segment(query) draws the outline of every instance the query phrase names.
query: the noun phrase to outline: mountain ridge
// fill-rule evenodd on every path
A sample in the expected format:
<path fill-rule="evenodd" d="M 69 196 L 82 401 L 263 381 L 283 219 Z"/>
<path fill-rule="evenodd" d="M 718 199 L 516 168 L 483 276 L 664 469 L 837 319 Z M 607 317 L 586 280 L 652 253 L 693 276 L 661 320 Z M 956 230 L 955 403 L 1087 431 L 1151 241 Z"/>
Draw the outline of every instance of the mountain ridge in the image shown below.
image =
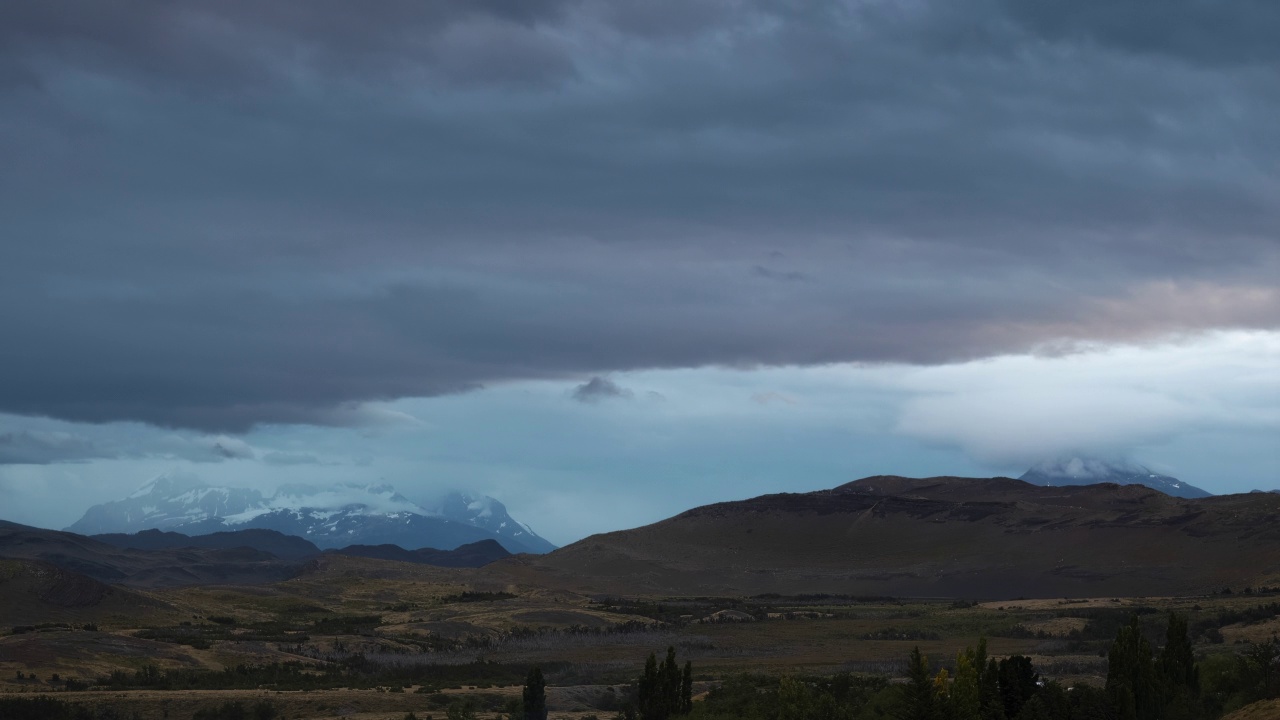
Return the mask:
<path fill-rule="evenodd" d="M 592 536 L 542 557 L 505 559 L 485 568 L 533 584 L 545 584 L 587 593 L 653 593 L 673 595 L 795 593 L 985 598 L 1197 594 L 1224 587 L 1273 582 L 1280 560 L 1280 497 L 1268 494 L 1217 496 L 1198 499 L 1176 498 L 1144 486 L 1111 484 L 1046 488 L 1010 478 L 983 478 L 874 476 L 813 493 L 782 493 L 694 508 L 651 525 Z"/>
<path fill-rule="evenodd" d="M 357 557 L 361 557 L 429 565 L 440 567 L 467 568 L 481 567 L 495 561 L 513 556 L 497 540 L 487 539 L 448 550 L 442 550 L 431 548 L 422 548 L 414 550 L 407 550 L 396 545 L 385 544 L 376 546 L 354 545 L 339 549 L 329 550 L 324 552 Z"/>
<path fill-rule="evenodd" d="M 192 535 L 155 529 L 149 529 L 130 534 L 118 533 L 91 535 L 91 539 L 121 548 L 141 550 L 159 550 L 184 548 L 229 549 L 240 547 L 248 547 L 272 554 L 284 560 L 302 560 L 318 554 L 322 551 L 314 544 L 300 537 L 284 534 L 274 530 L 252 528 L 234 531 L 225 531 L 202 535 Z"/>
<path fill-rule="evenodd" d="M 39 561 L 106 583 L 138 587 L 165 587 L 201 584 L 257 584 L 280 581 L 295 576 L 301 564 L 283 560 L 268 552 L 247 546 L 205 548 L 191 547 L 152 549 L 123 548 L 75 533 L 37 528 L 0 520 L 0 558 Z"/>
<path fill-rule="evenodd" d="M 159 475 L 126 498 L 93 506 L 65 530 L 84 535 L 128 534 L 150 529 L 178 532 L 192 536 L 246 529 L 272 530 L 306 539 L 321 549 L 333 549 L 355 544 L 394 544 L 406 548 L 438 548 L 446 550 L 487 539 L 495 539 L 510 552 L 543 553 L 556 547 L 510 516 L 503 503 L 483 495 L 479 498 L 457 492 L 448 493 L 434 509 L 427 509 L 407 499 L 388 484 L 282 485 L 271 496 L 250 488 L 215 487 L 190 477 Z"/>

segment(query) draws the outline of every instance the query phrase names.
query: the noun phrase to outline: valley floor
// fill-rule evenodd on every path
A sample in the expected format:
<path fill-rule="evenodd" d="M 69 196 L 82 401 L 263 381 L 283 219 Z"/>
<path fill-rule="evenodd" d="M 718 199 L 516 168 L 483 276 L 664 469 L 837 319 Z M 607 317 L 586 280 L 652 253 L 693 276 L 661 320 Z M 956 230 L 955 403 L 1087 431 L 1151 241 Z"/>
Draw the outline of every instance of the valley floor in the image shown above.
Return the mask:
<path fill-rule="evenodd" d="M 1197 655 L 1204 661 L 1231 656 L 1266 641 L 1280 628 L 1280 596 L 1241 593 L 1188 598 L 1117 598 L 1014 600 L 981 603 L 830 596 L 727 598 L 648 597 L 602 598 L 532 588 L 484 586 L 469 575 L 407 564 L 337 558 L 317 573 L 269 586 L 180 588 L 146 593 L 155 603 L 128 613 L 115 607 L 96 615 L 93 606 L 57 612 L 57 623 L 7 629 L 0 643 L 0 697 L 48 695 L 76 703 L 110 707 L 145 719 L 188 718 L 197 710 L 228 702 L 272 702 L 292 718 L 365 718 L 444 717 L 452 704 L 469 700 L 480 717 L 497 717 L 516 700 L 526 670 L 539 665 L 547 675 L 552 718 L 613 717 L 649 655 L 674 647 L 681 661 L 690 660 L 700 689 L 737 674 L 819 676 L 842 672 L 901 677 L 912 649 L 918 646 L 939 668 L 954 664 L 956 655 L 985 636 L 992 656 L 1027 655 L 1045 679 L 1099 685 L 1105 681 L 1108 650 L 1120 627 L 1136 614 L 1148 636 L 1159 637 L 1170 609 L 1188 618 Z"/>

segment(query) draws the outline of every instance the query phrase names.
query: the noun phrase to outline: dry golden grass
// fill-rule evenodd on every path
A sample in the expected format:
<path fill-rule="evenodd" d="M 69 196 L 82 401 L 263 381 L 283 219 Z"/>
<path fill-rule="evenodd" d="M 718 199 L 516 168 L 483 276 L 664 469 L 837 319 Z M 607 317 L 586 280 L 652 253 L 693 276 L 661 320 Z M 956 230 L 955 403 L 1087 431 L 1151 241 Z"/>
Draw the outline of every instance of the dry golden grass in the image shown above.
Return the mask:
<path fill-rule="evenodd" d="M 1258 623 L 1242 625 L 1232 625 L 1223 627 L 1221 631 L 1225 642 L 1231 644 L 1242 642 L 1250 642 L 1260 639 L 1264 640 L 1273 636 L 1280 635 L 1280 617 Z"/>
<path fill-rule="evenodd" d="M 1280 720 L 1280 700 L 1272 699 L 1254 703 L 1224 716 L 1221 720 Z"/>

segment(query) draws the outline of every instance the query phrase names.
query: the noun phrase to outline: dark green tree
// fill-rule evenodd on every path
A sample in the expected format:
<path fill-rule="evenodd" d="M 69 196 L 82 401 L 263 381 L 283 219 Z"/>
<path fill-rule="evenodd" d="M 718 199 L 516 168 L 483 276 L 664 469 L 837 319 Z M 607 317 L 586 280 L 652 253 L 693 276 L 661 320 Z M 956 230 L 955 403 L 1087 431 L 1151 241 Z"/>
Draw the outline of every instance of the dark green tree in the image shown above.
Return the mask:
<path fill-rule="evenodd" d="M 1170 611 L 1165 645 L 1160 654 L 1159 663 L 1162 679 L 1169 687 L 1193 689 L 1198 689 L 1198 672 L 1191 643 L 1188 634 L 1187 619 Z"/>
<path fill-rule="evenodd" d="M 1071 700 L 1069 691 L 1056 681 L 1050 681 L 1038 690 L 1022 711 L 1023 717 L 1027 715 L 1029 707 L 1034 704 L 1042 708 L 1049 720 L 1073 720 Z"/>
<path fill-rule="evenodd" d="M 637 690 L 637 703 L 641 720 L 667 720 L 672 716 L 689 712 L 692 707 L 691 693 L 692 675 L 692 663 L 687 663 L 683 674 L 678 664 L 674 648 L 669 646 L 665 659 L 660 665 L 657 661 L 656 655 L 651 653 L 646 663 L 643 675 L 639 678 Z M 685 688 L 685 677 L 689 679 L 689 689 Z"/>
<path fill-rule="evenodd" d="M 1280 645 L 1274 640 L 1263 643 L 1256 643 L 1246 654 L 1247 662 L 1249 666 L 1255 669 L 1260 680 L 1255 689 L 1255 697 L 1262 699 L 1280 697 Z"/>
<path fill-rule="evenodd" d="M 1032 696 L 1022 707 L 1015 720 L 1057 720 L 1049 713 L 1048 709 L 1039 696 Z"/>
<path fill-rule="evenodd" d="M 979 713 L 981 720 L 1006 720 L 1003 701 L 1000 694 L 999 677 L 999 663 L 994 657 L 987 661 L 986 667 L 979 679 Z"/>
<path fill-rule="evenodd" d="M 999 688 L 1005 716 L 1011 720 L 1017 718 L 1023 707 L 1036 692 L 1039 686 L 1039 675 L 1035 670 L 1029 657 L 1025 656 L 1011 656 L 1000 661 L 998 668 Z"/>
<path fill-rule="evenodd" d="M 1079 684 L 1073 686 L 1069 696 L 1071 720 L 1115 720 L 1116 712 L 1109 695 L 1105 690 L 1091 685 Z"/>
<path fill-rule="evenodd" d="M 1157 720 L 1162 704 L 1150 645 L 1143 635 L 1136 614 L 1129 623 L 1120 629 L 1108 655 L 1108 672 L 1106 689 L 1111 698 L 1119 720 Z"/>
<path fill-rule="evenodd" d="M 934 687 L 933 676 L 930 671 L 928 659 L 916 645 L 910 655 L 908 667 L 908 683 L 902 687 L 903 704 L 897 717 L 901 720 L 940 720 L 940 710 Z"/>
<path fill-rule="evenodd" d="M 980 677 L 986 666 L 977 666 L 975 662 L 977 655 L 972 647 L 958 654 L 956 660 L 956 670 L 946 698 L 946 715 L 953 720 L 980 720 Z"/>
<path fill-rule="evenodd" d="M 686 661 L 683 669 L 680 687 L 680 706 L 679 710 L 681 714 L 689 714 L 692 710 L 692 689 L 693 681 L 691 661 Z"/>
<path fill-rule="evenodd" d="M 786 676 L 780 679 L 777 694 L 777 709 L 776 714 L 777 720 L 813 720 L 814 715 L 813 698 L 809 687 L 803 682 L 791 676 Z"/>
<path fill-rule="evenodd" d="M 680 712 L 680 691 L 681 673 L 676 658 L 674 647 L 668 647 L 666 656 L 662 664 L 660 675 L 660 691 L 662 714 L 658 720 L 664 720 Z"/>
<path fill-rule="evenodd" d="M 539 667 L 534 667 L 528 673 L 522 696 L 522 711 L 524 720 L 547 720 L 548 712 L 546 700 L 545 681 L 542 673 Z"/>
<path fill-rule="evenodd" d="M 647 659 L 643 672 L 637 683 L 637 709 L 642 720 L 665 720 L 665 716 L 661 715 L 659 692 L 659 676 L 658 665 L 655 653 L 651 653 Z"/>
<path fill-rule="evenodd" d="M 1168 720 L 1194 720 L 1202 715 L 1201 708 L 1199 672 L 1188 633 L 1187 620 L 1170 611 L 1165 645 L 1161 650 L 1157 663 L 1158 679 L 1162 689 L 1164 706 L 1162 717 Z"/>

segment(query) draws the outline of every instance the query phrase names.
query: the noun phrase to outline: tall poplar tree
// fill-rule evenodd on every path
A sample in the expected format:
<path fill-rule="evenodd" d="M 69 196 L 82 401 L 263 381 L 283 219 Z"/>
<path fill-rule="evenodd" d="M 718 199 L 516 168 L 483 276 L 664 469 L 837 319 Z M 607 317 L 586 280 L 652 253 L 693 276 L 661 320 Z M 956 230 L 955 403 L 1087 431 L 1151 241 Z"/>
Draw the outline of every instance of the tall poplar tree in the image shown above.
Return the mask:
<path fill-rule="evenodd" d="M 523 720 L 547 720 L 548 712 L 546 701 L 545 682 L 540 668 L 534 666 L 528 674 L 522 696 Z"/>
<path fill-rule="evenodd" d="M 1200 700 L 1199 672 L 1188 633 L 1187 619 L 1170 611 L 1165 645 L 1161 650 L 1157 663 L 1157 672 L 1163 695 L 1163 718 L 1170 720 L 1192 720 L 1200 716 L 1201 705 Z"/>
<path fill-rule="evenodd" d="M 1129 623 L 1120 629 L 1108 655 L 1108 672 L 1106 689 L 1117 712 L 1119 720 L 1157 720 L 1162 707 L 1151 647 L 1141 632 L 1137 616 L 1133 615 Z"/>
<path fill-rule="evenodd" d="M 637 704 L 641 720 L 666 720 L 675 715 L 686 714 L 692 710 L 692 665 L 688 661 L 682 671 L 677 662 L 674 647 L 669 647 L 664 661 L 659 665 L 655 654 L 651 653 L 646 662 L 644 672 L 639 679 Z"/>
<path fill-rule="evenodd" d="M 928 659 L 916 645 L 911 652 L 908 667 L 908 682 L 903 688 L 903 706 L 898 716 L 899 720 L 939 720 L 941 714 L 934 688 L 933 677 L 930 672 Z"/>
<path fill-rule="evenodd" d="M 691 661 L 686 661 L 683 670 L 680 688 L 680 703 L 679 712 L 682 714 L 689 714 L 692 710 L 692 665 Z"/>

